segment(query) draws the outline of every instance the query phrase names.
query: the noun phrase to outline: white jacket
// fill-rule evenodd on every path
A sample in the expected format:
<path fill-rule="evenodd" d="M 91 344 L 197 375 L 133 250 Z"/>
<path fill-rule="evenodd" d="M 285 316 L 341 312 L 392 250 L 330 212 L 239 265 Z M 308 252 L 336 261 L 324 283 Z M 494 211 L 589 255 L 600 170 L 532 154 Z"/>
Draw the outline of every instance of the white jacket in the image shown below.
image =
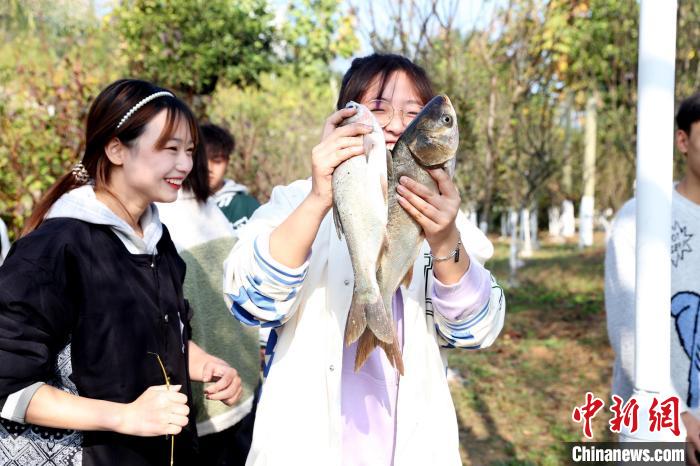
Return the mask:
<path fill-rule="evenodd" d="M 344 329 L 353 288 L 353 274 L 347 246 L 337 237 L 330 212 L 322 221 L 307 264 L 297 269 L 287 269 L 278 264 L 279 271 L 292 280 L 301 277 L 303 282 L 296 296 L 275 295 L 275 289 L 270 292 L 275 304 L 245 305 L 264 298 L 253 297 L 243 306 L 235 304 L 246 286 L 258 287 L 260 279 L 251 284 L 243 282 L 256 268 L 255 238 L 260 237 L 258 249 L 267 248 L 267 235 L 292 213 L 310 191 L 311 180 L 302 180 L 273 190 L 270 202 L 259 208 L 245 228 L 225 264 L 224 291 L 233 313 L 243 321 L 282 324 L 276 328 L 276 346 L 258 408 L 251 451 L 246 464 L 250 466 L 340 466 L 342 461 L 341 374 Z M 398 393 L 396 443 L 394 465 L 460 465 L 457 419 L 446 379 L 446 358 L 441 353 L 441 346 L 462 346 L 474 349 L 487 346 L 493 342 L 503 326 L 505 303 L 501 289 L 494 281 L 489 305 L 480 312 L 450 326 L 453 331 L 449 339 L 443 339 L 435 327 L 445 324 L 426 307 L 426 292 L 432 284 L 432 273 L 426 242 L 414 266 L 413 279 L 408 288 L 401 288 L 404 306 L 404 341 L 403 356 L 405 375 L 401 377 Z M 483 261 L 493 253 L 492 245 L 480 231 L 461 216 L 459 224 L 463 242 L 472 259 Z"/>

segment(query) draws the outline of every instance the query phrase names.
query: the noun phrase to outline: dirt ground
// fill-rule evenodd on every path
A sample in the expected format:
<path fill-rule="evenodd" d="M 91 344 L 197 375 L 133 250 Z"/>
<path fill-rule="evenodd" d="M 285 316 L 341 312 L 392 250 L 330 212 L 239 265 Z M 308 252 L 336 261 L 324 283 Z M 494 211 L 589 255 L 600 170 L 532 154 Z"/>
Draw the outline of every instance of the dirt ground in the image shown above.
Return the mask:
<path fill-rule="evenodd" d="M 509 286 L 508 255 L 507 243 L 493 238 L 496 249 L 495 257 L 487 265 L 506 290 L 507 314 L 503 331 L 492 347 L 475 352 L 455 351 L 449 357 L 450 366 L 456 375 L 451 385 L 459 422 L 462 459 L 465 465 L 563 465 L 568 457 L 564 442 L 584 440 L 581 425 L 571 421 L 573 407 L 583 404 L 587 390 L 603 399 L 607 405 L 593 420 L 594 441 L 613 440 L 612 434 L 608 431 L 610 383 L 613 354 L 607 339 L 603 292 L 604 239 L 598 236 L 594 247 L 581 251 L 575 243 L 544 243 L 517 273 L 517 287 Z"/>

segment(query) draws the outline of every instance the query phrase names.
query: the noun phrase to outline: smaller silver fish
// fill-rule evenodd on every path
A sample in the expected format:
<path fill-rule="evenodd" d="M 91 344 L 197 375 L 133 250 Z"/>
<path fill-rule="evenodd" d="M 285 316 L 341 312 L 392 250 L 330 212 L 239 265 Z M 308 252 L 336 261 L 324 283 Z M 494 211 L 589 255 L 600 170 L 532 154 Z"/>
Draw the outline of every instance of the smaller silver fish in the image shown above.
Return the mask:
<path fill-rule="evenodd" d="M 398 351 L 398 342 L 391 315 L 385 307 L 376 276 L 378 260 L 385 243 L 388 214 L 387 201 L 387 171 L 386 148 L 383 132 L 372 113 L 364 106 L 350 101 L 346 107 L 357 108 L 357 113 L 344 121 L 342 125 L 359 122 L 372 126 L 373 132 L 363 136 L 365 155 L 353 157 L 340 164 L 334 171 L 332 176 L 334 221 L 339 238 L 344 234 L 352 264 L 354 276 L 354 288 L 345 328 L 345 342 L 348 346 L 366 335 L 381 342 L 390 351 Z M 359 345 L 357 358 L 364 360 L 370 355 L 363 354 Z"/>

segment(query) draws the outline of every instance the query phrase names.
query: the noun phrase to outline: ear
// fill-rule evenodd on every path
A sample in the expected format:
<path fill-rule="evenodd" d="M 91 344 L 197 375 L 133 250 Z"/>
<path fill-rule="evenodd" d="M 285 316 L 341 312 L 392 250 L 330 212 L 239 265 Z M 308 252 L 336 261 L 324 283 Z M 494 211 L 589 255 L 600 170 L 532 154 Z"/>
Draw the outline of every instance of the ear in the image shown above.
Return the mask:
<path fill-rule="evenodd" d="M 119 166 L 123 165 L 125 156 L 126 156 L 128 149 L 119 139 L 115 137 L 110 140 L 107 144 L 104 149 L 106 155 L 112 164 Z"/>
<path fill-rule="evenodd" d="M 678 129 L 676 132 L 676 146 L 679 151 L 684 154 L 687 154 L 688 150 L 688 139 L 689 139 L 688 135 L 684 130 Z"/>

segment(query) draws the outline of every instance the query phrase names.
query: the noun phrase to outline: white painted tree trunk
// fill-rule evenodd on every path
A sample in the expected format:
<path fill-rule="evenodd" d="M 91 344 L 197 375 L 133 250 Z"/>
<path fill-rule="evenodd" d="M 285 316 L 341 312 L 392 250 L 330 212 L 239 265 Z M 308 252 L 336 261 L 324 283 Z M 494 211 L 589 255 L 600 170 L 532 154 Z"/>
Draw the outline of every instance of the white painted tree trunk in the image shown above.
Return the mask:
<path fill-rule="evenodd" d="M 509 209 L 508 218 L 509 222 L 510 236 L 509 263 L 510 269 L 510 277 L 509 281 L 512 287 L 517 284 L 516 274 L 520 264 L 518 257 L 518 239 L 517 235 L 518 231 L 518 212 L 514 209 Z"/>
<path fill-rule="evenodd" d="M 587 247 L 593 245 L 593 234 L 594 212 L 594 200 L 593 196 L 583 196 L 580 207 L 579 214 L 579 248 Z"/>
<path fill-rule="evenodd" d="M 538 215 L 537 208 L 533 207 L 530 212 L 530 232 L 532 247 L 535 251 L 540 249 L 540 244 L 538 238 Z"/>
<path fill-rule="evenodd" d="M 560 238 L 562 233 L 561 211 L 558 206 L 551 206 L 548 210 L 548 226 L 549 236 L 553 238 Z"/>
<path fill-rule="evenodd" d="M 509 230 L 508 226 L 509 218 L 508 220 L 509 213 L 503 212 L 502 212 L 500 217 L 501 231 L 501 239 L 505 239 L 508 235 L 509 234 Z"/>
<path fill-rule="evenodd" d="M 565 238 L 569 238 L 574 236 L 576 231 L 575 222 L 574 206 L 572 201 L 568 200 L 564 200 L 562 203 L 562 213 L 561 217 L 562 227 L 561 233 Z"/>
<path fill-rule="evenodd" d="M 586 109 L 585 148 L 583 172 L 583 176 L 584 190 L 579 213 L 579 247 L 587 247 L 593 245 L 593 217 L 594 213 L 595 175 L 597 120 L 596 105 L 597 97 L 593 95 L 588 98 Z"/>
<path fill-rule="evenodd" d="M 520 222 L 521 234 L 522 246 L 521 257 L 532 257 L 532 247 L 530 229 L 530 220 L 529 209 L 523 208 L 520 212 Z"/>
<path fill-rule="evenodd" d="M 482 220 L 479 224 L 479 228 L 485 235 L 488 234 L 488 223 Z"/>
<path fill-rule="evenodd" d="M 468 220 L 476 226 L 478 226 L 477 219 L 477 213 L 475 210 L 471 210 L 469 211 Z"/>
<path fill-rule="evenodd" d="M 602 226 L 605 232 L 605 237 L 606 245 L 610 237 L 612 229 L 612 218 L 613 214 L 612 209 L 608 208 L 598 216 L 598 223 Z"/>

